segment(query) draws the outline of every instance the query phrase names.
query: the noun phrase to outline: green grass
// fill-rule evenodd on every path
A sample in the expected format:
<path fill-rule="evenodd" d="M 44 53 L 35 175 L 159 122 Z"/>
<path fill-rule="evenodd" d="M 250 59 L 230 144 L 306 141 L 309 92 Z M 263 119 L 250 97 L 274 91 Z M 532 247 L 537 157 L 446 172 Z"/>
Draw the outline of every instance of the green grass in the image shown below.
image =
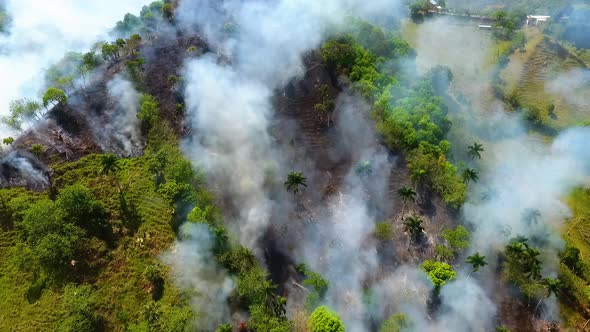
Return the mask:
<path fill-rule="evenodd" d="M 541 110 L 543 123 L 548 126 L 555 129 L 562 129 L 582 121 L 586 117 L 585 109 L 573 104 L 564 96 L 549 91 L 548 84 L 559 75 L 576 68 L 583 68 L 584 65 L 580 59 L 552 41 L 546 38 L 542 41 L 532 50 L 526 50 L 530 54 L 526 60 L 518 83 L 513 91 L 516 96 L 518 101 L 523 107 L 532 106 Z M 551 117 L 547 110 L 551 104 L 555 105 L 555 115 Z M 586 92 L 581 91 L 580 93 L 590 93 L 587 88 Z"/>
<path fill-rule="evenodd" d="M 115 232 L 121 232 L 117 241 L 110 249 L 104 241 L 96 239 L 88 240 L 89 257 L 79 257 L 91 262 L 98 272 L 94 275 L 90 273 L 82 279 L 96 287 L 98 313 L 104 319 L 106 330 L 122 331 L 126 325 L 142 321 L 142 308 L 152 300 L 148 290 L 149 284 L 142 275 L 146 267 L 158 263 L 160 254 L 171 246 L 175 237 L 171 224 L 175 208 L 155 190 L 151 174 L 147 170 L 147 156 L 119 161 L 121 169 L 117 174 L 129 205 L 134 206 L 141 223 L 135 232 L 124 227 L 117 187 L 113 177 L 100 175 L 100 155 L 89 155 L 75 162 L 54 165 L 54 184 L 60 188 L 76 183 L 80 183 L 90 188 L 107 209 Z M 34 278 L 32 273 L 18 266 L 26 266 L 27 254 L 21 250 L 23 239 L 18 229 L 4 224 L 0 234 L 0 298 L 0 331 L 51 331 L 56 329 L 67 314 L 62 302 L 62 285 L 49 285 L 43 291 L 40 298 L 32 303 L 27 300 L 26 294 Z M 19 219 L 18 209 L 25 209 L 35 200 L 46 197 L 46 193 L 37 193 L 18 188 L 0 190 L 3 203 L 16 211 L 13 219 Z M 169 281 L 168 271 L 164 269 L 166 282 L 163 296 L 159 303 L 166 308 L 186 306 L 182 293 Z"/>
<path fill-rule="evenodd" d="M 572 211 L 573 215 L 567 222 L 563 232 L 563 237 L 565 241 L 573 245 L 579 249 L 581 259 L 586 267 L 590 267 L 590 190 L 585 188 L 576 188 L 568 198 L 567 202 Z M 583 312 L 590 313 L 588 294 L 586 293 L 588 284 L 583 278 L 573 274 L 571 270 L 563 264 L 560 265 L 560 277 L 563 281 L 572 284 L 572 294 L 571 299 L 562 299 L 560 309 L 562 317 L 567 327 L 579 329 L 583 326 L 587 319 L 582 314 Z M 588 271 L 586 271 L 585 279 L 589 281 Z"/>

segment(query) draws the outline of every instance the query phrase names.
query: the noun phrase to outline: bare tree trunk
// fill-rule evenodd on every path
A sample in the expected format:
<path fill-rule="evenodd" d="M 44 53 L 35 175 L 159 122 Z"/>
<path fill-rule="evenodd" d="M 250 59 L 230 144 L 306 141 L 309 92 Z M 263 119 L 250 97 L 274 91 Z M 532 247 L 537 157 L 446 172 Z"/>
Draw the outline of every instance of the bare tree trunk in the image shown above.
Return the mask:
<path fill-rule="evenodd" d="M 534 313 L 535 314 L 539 306 L 544 299 L 545 298 L 541 298 L 539 302 L 538 303 L 535 308 Z"/>

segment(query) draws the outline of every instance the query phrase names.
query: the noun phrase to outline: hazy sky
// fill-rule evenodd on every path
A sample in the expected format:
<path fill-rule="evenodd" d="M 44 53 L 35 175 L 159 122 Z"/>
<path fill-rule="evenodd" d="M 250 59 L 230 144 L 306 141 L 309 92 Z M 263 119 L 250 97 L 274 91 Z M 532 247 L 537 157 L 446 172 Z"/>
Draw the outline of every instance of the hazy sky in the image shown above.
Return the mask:
<path fill-rule="evenodd" d="M 44 70 L 57 61 L 68 51 L 85 51 L 96 41 L 104 37 L 110 28 L 128 12 L 137 14 L 143 5 L 147 4 L 150 0 L 54 0 L 50 1 L 28 0 L 7 0 L 7 10 L 12 19 L 12 24 L 7 35 L 0 35 L 0 115 L 6 115 L 10 100 L 22 97 L 38 97 L 42 88 Z M 0 127 L 0 134 L 4 135 L 8 134 L 6 127 Z"/>

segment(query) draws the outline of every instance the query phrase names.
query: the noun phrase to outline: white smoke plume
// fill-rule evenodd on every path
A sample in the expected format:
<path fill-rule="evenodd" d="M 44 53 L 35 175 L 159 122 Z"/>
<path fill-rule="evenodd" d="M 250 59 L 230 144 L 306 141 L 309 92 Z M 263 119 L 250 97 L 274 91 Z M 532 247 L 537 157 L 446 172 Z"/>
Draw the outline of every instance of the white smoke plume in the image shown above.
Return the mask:
<path fill-rule="evenodd" d="M 285 162 L 269 132 L 269 127 L 274 113 L 271 99 L 274 93 L 288 82 L 304 73 L 303 56 L 320 45 L 328 28 L 343 21 L 350 12 L 363 16 L 395 9 L 396 1 L 380 1 L 372 4 L 357 0 L 339 1 L 282 0 L 273 2 L 263 1 L 193 1 L 182 1 L 178 11 L 180 21 L 187 27 L 198 26 L 205 34 L 210 44 L 229 58 L 231 65 L 223 64 L 208 56 L 189 61 L 185 69 L 186 86 L 185 97 L 189 119 L 194 135 L 183 145 L 187 155 L 205 170 L 215 190 L 232 205 L 226 206 L 226 219 L 238 236 L 241 243 L 258 252 L 257 242 L 271 222 L 272 208 L 279 203 L 268 192 L 268 184 L 285 181 L 275 176 L 294 166 Z M 353 196 L 360 192 L 352 190 L 342 197 L 343 208 L 349 212 L 333 216 L 327 234 L 351 234 L 337 239 L 345 244 L 340 248 L 322 247 L 329 263 L 348 261 L 349 265 L 329 264 L 324 267 L 333 270 L 334 290 L 348 290 L 350 297 L 358 301 L 349 312 L 358 312 L 362 293 L 361 280 L 365 275 L 354 262 L 366 264 L 370 271 L 376 263 L 374 248 L 358 251 L 358 246 L 372 229 L 371 219 L 362 199 Z M 334 302 L 345 303 L 344 294 L 333 292 Z M 370 154 L 365 157 L 376 165 L 382 160 Z M 352 318 L 346 321 L 352 325 L 362 326 L 362 320 L 356 321 Z M 225 31 L 228 23 L 236 27 L 234 32 Z M 347 260 L 346 254 L 355 254 L 354 259 Z M 350 278 L 339 279 L 346 271 Z M 359 272 L 353 275 L 348 268 Z M 338 309 L 346 309 L 335 303 Z"/>
<path fill-rule="evenodd" d="M 107 85 L 108 92 L 111 102 L 112 107 L 106 110 L 105 115 L 108 119 L 95 130 L 95 135 L 98 137 L 97 142 L 106 151 L 112 150 L 110 146 L 105 146 L 106 143 L 114 142 L 121 146 L 125 155 L 132 156 L 141 144 L 140 122 L 137 116 L 139 110 L 140 96 L 132 83 L 125 79 L 120 75 L 116 75 Z"/>
<path fill-rule="evenodd" d="M 196 134 L 186 149 L 188 154 L 205 168 L 213 183 L 219 184 L 226 194 L 230 194 L 237 208 L 240 241 L 252 248 L 268 222 L 272 204 L 263 188 L 268 176 L 276 171 L 280 162 L 274 150 L 268 130 L 272 114 L 271 97 L 275 90 L 303 72 L 303 55 L 320 45 L 326 29 L 331 25 L 340 22 L 349 14 L 353 12 L 359 15 L 382 12 L 387 8 L 393 10 L 397 1 L 380 1 L 371 5 L 361 1 L 323 1 L 296 0 L 275 2 L 257 1 L 248 2 L 236 1 L 214 2 L 206 1 L 182 1 L 178 10 L 180 20 L 186 27 L 197 26 L 203 30 L 210 43 L 229 55 L 232 63 L 231 67 L 216 63 L 212 58 L 203 58 L 190 61 L 186 67 L 187 88 L 186 101 L 192 125 Z M 232 34 L 225 31 L 227 22 L 235 25 L 236 32 Z"/>
<path fill-rule="evenodd" d="M 555 94 L 563 98 L 568 103 L 584 111 L 588 112 L 590 108 L 590 101 L 587 94 L 590 92 L 590 70 L 588 69 L 577 68 L 560 74 L 555 78 L 548 81 L 545 88 L 547 92 Z"/>
<path fill-rule="evenodd" d="M 5 164 L 12 168 L 18 170 L 20 176 L 16 176 L 16 178 L 21 177 L 24 183 L 17 183 L 19 185 L 27 184 L 25 185 L 44 186 L 49 183 L 46 172 L 38 166 L 34 166 L 29 158 L 33 158 L 33 156 L 27 156 L 28 153 L 23 153 L 19 151 L 11 151 L 1 160 L 2 164 Z"/>
<path fill-rule="evenodd" d="M 223 268 L 215 264 L 215 258 L 211 251 L 214 244 L 212 236 L 207 225 L 203 224 L 186 223 L 180 227 L 180 240 L 176 242 L 173 248 L 162 256 L 163 262 L 171 266 L 171 273 L 176 283 L 191 294 L 192 306 L 196 310 L 198 329 L 204 331 L 214 331 L 218 325 L 224 323 L 229 320 L 230 312 L 226 300 L 234 287 L 234 281 L 228 276 Z"/>
<path fill-rule="evenodd" d="M 394 12 L 397 2 L 382 1 L 376 2 L 287 0 L 271 2 L 264 1 L 180 2 L 179 19 L 187 29 L 199 27 L 221 59 L 208 56 L 188 61 L 185 68 L 187 109 L 193 134 L 183 147 L 193 161 L 205 169 L 215 189 L 228 205 L 228 220 L 242 243 L 255 250 L 259 239 L 270 224 L 273 206 L 285 204 L 269 194 L 268 184 L 282 181 L 275 176 L 293 167 L 269 133 L 273 112 L 271 98 L 285 83 L 304 74 L 303 55 L 319 46 L 323 38 L 351 13 L 366 18 L 375 13 Z M 576 134 L 562 136 L 549 148 L 524 136 L 526 131 L 513 119 L 502 117 L 496 124 L 508 124 L 506 131 L 486 130 L 486 122 L 473 119 L 471 114 L 463 119 L 472 134 L 486 136 L 486 154 L 481 171 L 481 182 L 472 189 L 471 199 L 462 211 L 465 222 L 473 225 L 472 249 L 486 254 L 508 242 L 505 232 L 534 236 L 549 243 L 553 258 L 561 243 L 558 237 L 546 237 L 569 213 L 560 199 L 573 187 L 584 182 L 584 156 L 562 151 L 559 141 L 583 140 Z M 329 203 L 315 228 L 306 229 L 305 237 L 295 251 L 300 256 L 294 257 L 325 276 L 331 282 L 325 302 L 341 314 L 350 331 L 367 331 L 366 318 L 375 314 L 365 307 L 362 299 L 368 279 L 379 271 L 375 246 L 369 238 L 379 215 L 368 205 L 367 197 L 378 197 L 370 204 L 385 205 L 386 195 L 367 194 L 367 188 L 383 193 L 391 163 L 376 143 L 355 147 L 357 140 L 354 121 L 346 121 L 346 108 L 341 105 L 336 112 L 342 115 L 342 131 L 350 134 L 338 148 L 340 153 L 350 154 L 353 165 L 367 160 L 372 164 L 380 183 L 364 184 L 351 167 L 338 194 Z M 378 313 L 380 320 L 395 312 L 407 312 L 420 330 L 437 331 L 444 330 L 461 331 L 494 329 L 496 309 L 480 280 L 466 279 L 461 270 L 457 281 L 448 283 L 442 290 L 440 313 L 437 317 L 428 317 L 423 299 L 427 297 L 430 285 L 416 267 L 401 267 L 381 282 L 379 287 L 399 287 L 387 280 L 400 280 L 409 275 L 417 281 L 411 283 L 419 296 L 408 303 L 394 291 L 381 302 L 392 304 L 396 311 Z M 484 96 L 483 90 L 490 87 L 482 82 L 491 74 L 484 70 L 482 75 L 473 74 L 472 96 Z M 522 222 L 522 214 L 526 208 L 539 209 L 542 217 L 529 225 Z M 478 67 L 484 60 L 467 60 L 466 53 L 448 57 L 450 62 Z M 489 45 L 472 36 L 475 42 L 468 47 L 482 49 Z M 552 262 L 547 261 L 545 274 L 555 273 Z M 489 198 L 480 201 L 480 192 Z M 457 38 L 457 45 L 464 43 Z"/>
<path fill-rule="evenodd" d="M 23 97 L 36 98 L 42 93 L 45 69 L 63 57 L 64 53 L 71 51 L 86 52 L 96 41 L 106 38 L 109 29 L 128 12 L 136 12 L 143 5 L 149 2 L 145 0 L 129 0 L 121 1 L 109 0 L 99 1 L 95 0 L 89 1 L 64 0 L 48 1 L 21 0 L 6 0 L 6 9 L 11 21 L 7 34 L 0 34 L 0 106 L 0 115 L 7 115 L 9 102 L 14 99 Z M 5 136 L 10 132 L 7 128 L 0 128 L 0 133 Z"/>

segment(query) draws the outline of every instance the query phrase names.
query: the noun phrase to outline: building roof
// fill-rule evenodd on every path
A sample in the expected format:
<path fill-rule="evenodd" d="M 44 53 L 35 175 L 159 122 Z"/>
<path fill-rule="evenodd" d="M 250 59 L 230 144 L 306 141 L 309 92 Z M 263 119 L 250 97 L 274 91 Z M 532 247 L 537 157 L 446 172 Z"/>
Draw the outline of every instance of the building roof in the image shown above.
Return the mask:
<path fill-rule="evenodd" d="M 439 3 L 435 0 L 430 0 L 430 3 L 435 6 Z"/>

